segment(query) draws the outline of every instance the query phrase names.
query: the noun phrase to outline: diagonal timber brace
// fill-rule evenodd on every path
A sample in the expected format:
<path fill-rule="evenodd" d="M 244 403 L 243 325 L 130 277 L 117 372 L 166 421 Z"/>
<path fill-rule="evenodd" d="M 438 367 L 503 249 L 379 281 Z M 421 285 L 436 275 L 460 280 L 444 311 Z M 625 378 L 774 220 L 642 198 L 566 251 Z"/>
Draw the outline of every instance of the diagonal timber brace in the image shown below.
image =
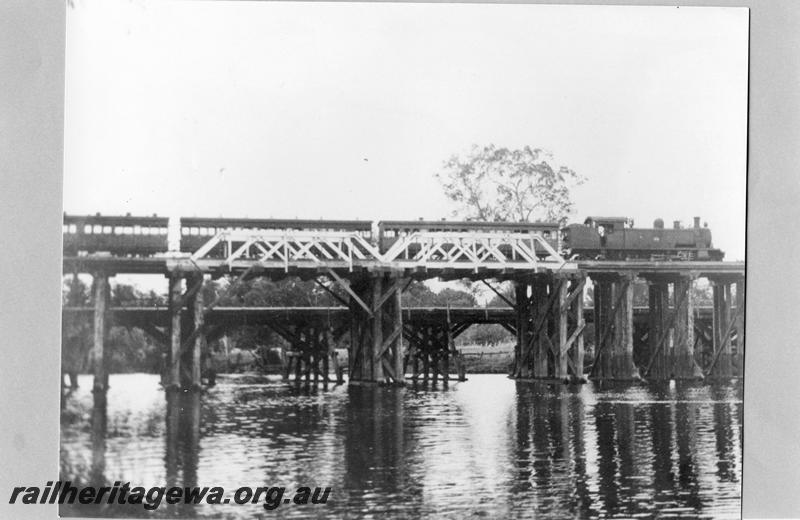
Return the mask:
<path fill-rule="evenodd" d="M 373 309 L 368 305 L 364 301 L 351 287 L 349 283 L 342 278 L 332 269 L 328 268 L 327 271 L 328 273 L 335 282 L 346 291 L 355 302 L 359 304 L 364 311 L 372 317 Z"/>
<path fill-rule="evenodd" d="M 514 376 L 525 380 L 532 374 L 534 378 L 567 380 L 583 382 L 583 335 L 585 328 L 583 313 L 583 292 L 586 279 L 582 276 L 540 275 L 528 281 L 516 281 L 517 318 L 516 327 L 506 327 L 517 334 L 517 344 Z"/>
<path fill-rule="evenodd" d="M 596 275 L 594 280 L 595 334 L 595 356 L 589 372 L 590 377 L 615 380 L 629 380 L 640 379 L 633 361 L 633 276 L 626 274 L 614 273 L 607 275 Z"/>
<path fill-rule="evenodd" d="M 351 338 L 352 380 L 356 381 L 404 384 L 404 330 L 402 317 L 401 300 L 402 293 L 409 280 L 389 276 L 384 274 L 377 274 L 372 276 L 354 280 L 352 286 L 348 287 L 351 298 L 349 305 L 351 312 Z"/>

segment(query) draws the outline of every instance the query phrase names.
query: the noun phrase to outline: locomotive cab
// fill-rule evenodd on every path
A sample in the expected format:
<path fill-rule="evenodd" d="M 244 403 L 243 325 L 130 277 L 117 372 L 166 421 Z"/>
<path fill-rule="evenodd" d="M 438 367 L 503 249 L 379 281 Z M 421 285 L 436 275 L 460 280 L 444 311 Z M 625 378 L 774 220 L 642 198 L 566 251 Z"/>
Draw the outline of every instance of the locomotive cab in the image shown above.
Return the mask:
<path fill-rule="evenodd" d="M 584 226 L 592 229 L 596 234 L 600 249 L 598 257 L 602 259 L 606 258 L 606 249 L 609 248 L 617 249 L 624 246 L 625 241 L 624 230 L 631 227 L 633 223 L 632 219 L 625 217 L 590 217 L 585 218 Z"/>
<path fill-rule="evenodd" d="M 633 228 L 633 220 L 625 217 L 587 217 L 584 222 L 584 225 L 598 230 L 598 234 L 602 231 L 606 236 L 612 234 L 615 230 L 619 231 L 625 228 Z"/>

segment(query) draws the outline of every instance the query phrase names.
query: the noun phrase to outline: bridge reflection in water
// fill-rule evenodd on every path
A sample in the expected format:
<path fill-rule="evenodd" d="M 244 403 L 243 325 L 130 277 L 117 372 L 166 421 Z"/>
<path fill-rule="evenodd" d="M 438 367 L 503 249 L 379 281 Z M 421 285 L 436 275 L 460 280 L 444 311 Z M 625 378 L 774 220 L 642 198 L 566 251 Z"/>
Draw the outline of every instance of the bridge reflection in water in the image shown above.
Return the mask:
<path fill-rule="evenodd" d="M 579 386 L 518 383 L 499 375 L 473 375 L 468 382 L 452 385 L 447 392 L 418 391 L 411 387 L 341 386 L 326 392 L 284 385 L 274 379 L 227 379 L 206 393 L 166 393 L 159 389 L 157 375 L 112 375 L 108 399 L 102 394 L 93 402 L 90 376 L 82 377 L 81 387 L 68 396 L 62 418 L 61 480 L 110 486 L 116 480 L 142 486 L 223 486 L 231 492 L 239 486 L 285 486 L 289 492 L 303 485 L 334 488 L 327 505 L 281 506 L 269 515 L 293 518 L 358 516 L 362 513 L 461 518 L 473 515 L 489 517 L 653 517 L 738 517 L 740 500 L 742 403 L 740 382 L 724 386 L 689 383 L 640 385 L 595 383 Z M 153 513 L 138 506 L 61 509 L 64 515 L 187 517 L 196 515 L 250 518 L 265 514 L 261 505 L 163 505 Z"/>

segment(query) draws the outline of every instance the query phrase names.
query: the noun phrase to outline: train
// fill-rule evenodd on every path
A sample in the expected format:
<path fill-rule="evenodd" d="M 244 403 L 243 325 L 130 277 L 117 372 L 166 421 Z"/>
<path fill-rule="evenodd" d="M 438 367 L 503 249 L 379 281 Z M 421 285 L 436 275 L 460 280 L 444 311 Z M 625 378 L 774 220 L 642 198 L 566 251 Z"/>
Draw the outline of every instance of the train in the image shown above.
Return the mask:
<path fill-rule="evenodd" d="M 387 252 L 401 237 L 418 232 L 477 233 L 485 232 L 536 233 L 555 250 L 571 260 L 722 261 L 725 253 L 713 247 L 708 226 L 700 227 L 700 218 L 695 216 L 693 228 L 684 228 L 675 220 L 672 229 L 665 229 L 662 219 L 656 219 L 652 228 L 635 228 L 632 219 L 624 217 L 587 217 L 583 222 L 561 226 L 554 222 L 517 223 L 510 222 L 389 220 L 376 222 L 357 220 L 252 219 L 183 217 L 171 225 L 169 217 L 147 216 L 65 215 L 63 225 L 63 248 L 65 256 L 105 253 L 117 256 L 150 256 L 170 251 L 169 229 L 178 227 L 179 252 L 192 254 L 223 229 L 281 231 L 294 230 L 356 233 L 377 246 L 382 253 Z M 227 244 L 220 243 L 208 253 L 208 257 L 225 257 Z M 535 253 L 541 258 L 548 257 L 549 249 L 535 242 Z M 407 252 L 412 255 L 416 252 L 413 244 Z"/>

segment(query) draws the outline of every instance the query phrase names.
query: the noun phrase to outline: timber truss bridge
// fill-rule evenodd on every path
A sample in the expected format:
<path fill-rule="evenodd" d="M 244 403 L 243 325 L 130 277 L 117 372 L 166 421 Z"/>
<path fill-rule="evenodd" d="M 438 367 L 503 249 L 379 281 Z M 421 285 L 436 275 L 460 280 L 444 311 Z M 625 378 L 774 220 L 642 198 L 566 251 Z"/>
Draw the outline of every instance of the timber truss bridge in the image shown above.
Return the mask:
<path fill-rule="evenodd" d="M 92 308 L 65 307 L 63 311 L 93 320 L 93 366 L 96 391 L 108 387 L 104 351 L 109 324 L 140 327 L 166 345 L 165 387 L 169 388 L 195 388 L 201 385 L 201 361 L 207 342 L 242 324 L 266 325 L 290 343 L 293 376 L 328 380 L 329 363 L 339 364 L 333 346 L 337 338 L 349 336 L 348 382 L 403 384 L 409 370 L 412 378 L 441 377 L 446 382 L 453 367 L 462 379 L 465 371 L 453 340 L 474 323 L 498 323 L 517 338 L 511 375 L 520 380 L 585 381 L 587 377 L 600 380 L 652 380 L 729 378 L 741 375 L 744 346 L 744 264 L 735 262 L 567 262 L 539 233 L 415 231 L 384 245 L 355 232 L 300 230 L 266 231 L 223 229 L 191 253 L 168 253 L 149 256 L 88 254 L 63 258 L 64 274 L 90 273 L 94 276 Z M 277 308 L 220 307 L 219 300 L 204 301 L 202 287 L 205 279 L 229 278 L 229 289 L 250 278 L 265 277 L 275 280 L 291 276 L 314 281 L 342 304 L 333 308 Z M 400 297 L 413 280 L 433 279 L 478 281 L 493 289 L 508 307 L 487 309 L 403 309 Z M 159 274 L 168 278 L 169 302 L 166 308 L 109 308 L 109 278 L 117 274 Z M 697 311 L 691 293 L 696 279 L 705 277 L 713 286 L 713 308 Z M 634 279 L 647 281 L 650 302 L 646 308 L 633 309 Z M 589 282 L 594 288 L 594 306 L 584 309 L 584 293 Z M 592 350 L 586 352 L 587 323 L 593 324 Z M 497 288 L 504 281 L 513 285 L 513 298 Z"/>

